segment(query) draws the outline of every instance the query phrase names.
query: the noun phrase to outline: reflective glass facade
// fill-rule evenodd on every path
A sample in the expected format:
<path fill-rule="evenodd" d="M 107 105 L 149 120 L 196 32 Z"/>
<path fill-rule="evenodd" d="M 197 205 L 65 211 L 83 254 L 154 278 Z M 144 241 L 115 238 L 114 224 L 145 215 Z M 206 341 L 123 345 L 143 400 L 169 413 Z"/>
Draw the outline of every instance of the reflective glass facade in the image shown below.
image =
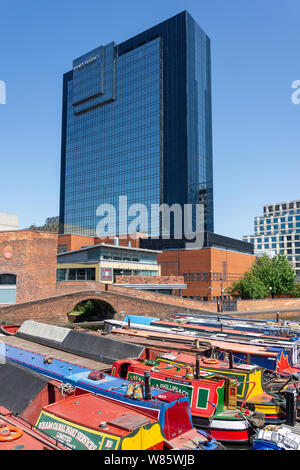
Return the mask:
<path fill-rule="evenodd" d="M 132 204 L 143 204 L 148 210 L 149 218 L 141 215 L 139 230 L 156 234 L 160 232 L 159 218 L 150 220 L 151 204 L 195 204 L 203 201 L 206 211 L 205 229 L 213 233 L 213 197 L 210 62 L 210 40 L 186 11 L 168 20 L 118 45 L 112 43 L 97 48 L 74 61 L 72 70 L 64 75 L 63 95 L 62 150 L 61 171 L 60 232 L 87 235 L 94 235 L 100 218 L 97 208 L 103 204 L 112 204 L 115 209 L 115 225 L 108 227 L 108 235 L 131 232 L 130 221 L 137 216 L 126 212 Z M 119 205 L 119 196 L 127 196 L 127 207 Z"/>

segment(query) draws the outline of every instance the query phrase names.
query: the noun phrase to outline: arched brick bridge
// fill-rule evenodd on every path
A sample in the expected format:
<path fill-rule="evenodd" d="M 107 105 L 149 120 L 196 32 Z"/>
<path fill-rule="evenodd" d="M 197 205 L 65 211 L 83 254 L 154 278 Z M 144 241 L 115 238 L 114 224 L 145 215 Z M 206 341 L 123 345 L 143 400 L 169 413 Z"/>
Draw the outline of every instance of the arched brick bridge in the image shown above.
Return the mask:
<path fill-rule="evenodd" d="M 110 285 L 98 282 L 70 282 L 66 281 L 58 284 L 56 290 L 56 295 L 31 301 L 3 307 L 0 308 L 0 322 L 21 323 L 26 320 L 30 319 L 51 324 L 65 324 L 68 318 L 68 313 L 72 311 L 77 304 L 85 300 L 95 300 L 98 304 L 103 306 L 103 319 L 109 317 L 118 319 L 123 318 L 123 314 L 141 314 L 151 316 L 167 317 L 174 313 L 185 312 L 197 313 L 206 312 L 208 305 L 204 303 L 187 299 L 171 296 Z"/>

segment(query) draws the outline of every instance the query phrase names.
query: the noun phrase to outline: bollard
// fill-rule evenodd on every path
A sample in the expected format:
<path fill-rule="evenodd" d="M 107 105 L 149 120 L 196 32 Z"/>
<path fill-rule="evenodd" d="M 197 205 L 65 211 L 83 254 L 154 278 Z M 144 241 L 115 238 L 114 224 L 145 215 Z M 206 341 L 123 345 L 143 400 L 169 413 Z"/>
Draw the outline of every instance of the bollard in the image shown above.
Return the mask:
<path fill-rule="evenodd" d="M 279 312 L 277 312 L 276 317 L 276 322 L 279 323 L 279 316 L 280 318 Z"/>
<path fill-rule="evenodd" d="M 228 356 L 229 364 L 229 368 L 232 369 L 233 369 L 233 355 L 232 351 L 229 351 Z"/>

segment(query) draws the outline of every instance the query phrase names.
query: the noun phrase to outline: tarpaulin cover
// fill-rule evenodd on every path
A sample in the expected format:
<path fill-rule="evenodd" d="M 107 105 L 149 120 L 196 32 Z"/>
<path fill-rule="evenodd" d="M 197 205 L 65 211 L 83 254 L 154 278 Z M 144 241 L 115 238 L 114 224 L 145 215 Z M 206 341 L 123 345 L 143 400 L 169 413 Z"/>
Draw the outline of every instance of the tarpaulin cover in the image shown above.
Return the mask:
<path fill-rule="evenodd" d="M 4 407 L 16 414 L 22 413 L 27 407 L 47 384 L 48 380 L 43 376 L 24 367 L 7 362 L 6 364 L 0 364 L 0 406 Z"/>
<path fill-rule="evenodd" d="M 144 346 L 134 344 L 116 340 L 99 335 L 92 334 L 88 332 L 82 332 L 70 330 L 71 329 L 41 323 L 33 321 L 25 321 L 16 334 L 18 337 L 54 348 L 101 362 L 111 364 L 115 361 L 121 359 L 139 357 L 144 350 Z"/>

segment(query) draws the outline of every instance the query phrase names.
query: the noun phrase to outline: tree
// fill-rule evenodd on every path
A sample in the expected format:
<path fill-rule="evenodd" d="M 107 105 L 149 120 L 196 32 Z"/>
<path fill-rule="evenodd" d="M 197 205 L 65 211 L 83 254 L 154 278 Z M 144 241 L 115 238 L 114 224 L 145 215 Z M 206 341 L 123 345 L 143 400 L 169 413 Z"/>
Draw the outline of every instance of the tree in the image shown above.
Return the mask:
<path fill-rule="evenodd" d="M 259 257 L 253 265 L 250 271 L 243 276 L 240 280 L 235 282 L 234 284 L 225 291 L 230 295 L 244 299 L 259 299 L 267 297 L 271 292 L 272 296 L 281 294 L 290 295 L 300 296 L 300 290 L 299 283 L 296 283 L 296 274 L 292 266 L 284 254 L 279 254 L 273 258 L 270 258 L 266 255 Z"/>
<path fill-rule="evenodd" d="M 280 253 L 273 258 L 269 258 L 266 254 L 259 258 L 257 260 L 252 267 L 251 271 L 256 277 L 262 281 L 267 288 L 269 292 L 272 291 L 273 295 L 277 295 L 281 294 L 288 295 L 292 294 L 295 288 L 296 274 L 292 266 L 284 254 Z"/>
<path fill-rule="evenodd" d="M 239 297 L 243 299 L 262 299 L 268 296 L 268 290 L 262 281 L 258 278 L 250 271 L 243 276 L 239 281 L 234 282 L 232 286 L 226 289 L 226 293 L 234 297 Z"/>

